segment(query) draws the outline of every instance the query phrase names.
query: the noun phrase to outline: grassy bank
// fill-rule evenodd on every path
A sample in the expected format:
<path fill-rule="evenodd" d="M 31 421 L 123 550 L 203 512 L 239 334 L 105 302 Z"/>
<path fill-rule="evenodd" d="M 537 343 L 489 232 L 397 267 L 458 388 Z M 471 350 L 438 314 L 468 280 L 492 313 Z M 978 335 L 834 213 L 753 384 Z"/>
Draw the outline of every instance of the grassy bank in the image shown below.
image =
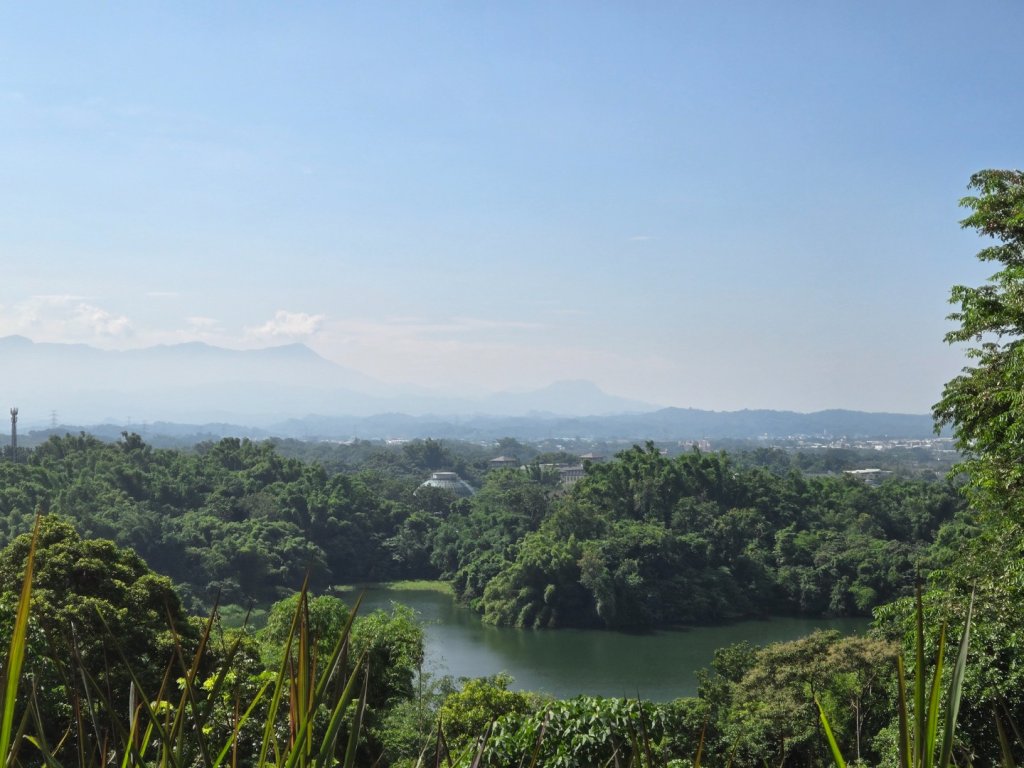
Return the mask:
<path fill-rule="evenodd" d="M 395 591 L 421 591 L 434 592 L 454 596 L 454 591 L 448 582 L 437 580 L 400 580 L 384 582 L 372 582 L 353 585 L 340 585 L 333 587 L 336 592 L 357 592 L 364 589 L 369 589 Z"/>

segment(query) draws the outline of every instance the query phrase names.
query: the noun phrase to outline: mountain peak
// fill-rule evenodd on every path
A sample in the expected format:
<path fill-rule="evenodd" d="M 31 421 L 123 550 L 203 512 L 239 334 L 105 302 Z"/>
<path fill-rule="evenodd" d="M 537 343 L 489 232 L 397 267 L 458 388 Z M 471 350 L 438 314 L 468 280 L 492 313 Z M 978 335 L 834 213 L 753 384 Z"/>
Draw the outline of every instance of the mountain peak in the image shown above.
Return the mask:
<path fill-rule="evenodd" d="M 6 336 L 0 337 L 0 345 L 9 346 L 20 346 L 22 347 L 32 345 L 35 343 L 30 339 L 21 335 L 14 334 Z"/>
<path fill-rule="evenodd" d="M 608 394 L 592 381 L 576 379 L 556 381 L 538 390 L 516 393 L 506 392 L 491 396 L 485 402 L 497 413 L 546 413 L 576 416 L 605 415 L 617 413 L 648 411 L 657 407 Z"/>
<path fill-rule="evenodd" d="M 581 393 L 607 394 L 604 390 L 592 381 L 580 379 L 567 379 L 556 381 L 538 390 L 544 392 Z"/>
<path fill-rule="evenodd" d="M 268 355 L 311 358 L 326 359 L 305 344 L 298 342 L 285 344 L 262 348 L 253 351 Z"/>

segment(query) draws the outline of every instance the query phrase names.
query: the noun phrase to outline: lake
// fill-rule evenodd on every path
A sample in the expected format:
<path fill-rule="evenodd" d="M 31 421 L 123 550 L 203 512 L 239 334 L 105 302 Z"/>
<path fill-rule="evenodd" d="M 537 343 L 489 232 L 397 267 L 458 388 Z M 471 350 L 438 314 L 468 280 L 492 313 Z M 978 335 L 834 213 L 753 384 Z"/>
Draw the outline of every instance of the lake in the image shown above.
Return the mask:
<path fill-rule="evenodd" d="M 862 634 L 868 630 L 867 619 L 826 619 L 776 618 L 769 620 L 738 622 L 723 626 L 635 633 L 579 629 L 534 630 L 485 626 L 476 614 L 450 597 L 435 591 L 367 589 L 361 613 L 389 607 L 393 601 L 412 607 L 425 626 L 426 655 L 424 669 L 431 674 L 476 677 L 506 672 L 514 677 L 513 689 L 543 691 L 563 699 L 580 694 L 620 697 L 639 697 L 660 702 L 696 694 L 697 671 L 710 665 L 715 649 L 744 640 L 758 645 L 795 639 L 819 628 L 835 629 L 845 634 Z"/>

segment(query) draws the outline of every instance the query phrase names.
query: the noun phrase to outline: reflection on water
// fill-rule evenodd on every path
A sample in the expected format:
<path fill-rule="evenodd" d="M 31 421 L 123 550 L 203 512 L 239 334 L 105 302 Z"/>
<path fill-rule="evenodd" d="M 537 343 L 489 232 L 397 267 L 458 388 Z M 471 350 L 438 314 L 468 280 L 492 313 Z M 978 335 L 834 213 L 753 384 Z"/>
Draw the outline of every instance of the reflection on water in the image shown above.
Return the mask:
<path fill-rule="evenodd" d="M 662 701 L 696 694 L 696 671 L 709 666 L 716 648 L 743 641 L 759 644 L 796 639 L 818 628 L 834 628 L 845 634 L 865 633 L 869 622 L 864 619 L 822 619 L 778 618 L 767 621 L 747 621 L 728 625 L 636 634 L 596 630 L 530 630 L 484 626 L 477 615 L 445 595 L 429 591 L 367 590 L 361 613 L 389 607 L 393 601 L 411 606 L 425 625 L 426 645 L 425 670 L 433 674 L 474 677 L 506 672 L 514 676 L 514 689 L 544 691 L 561 698 L 583 694 L 609 696 L 627 696 Z"/>

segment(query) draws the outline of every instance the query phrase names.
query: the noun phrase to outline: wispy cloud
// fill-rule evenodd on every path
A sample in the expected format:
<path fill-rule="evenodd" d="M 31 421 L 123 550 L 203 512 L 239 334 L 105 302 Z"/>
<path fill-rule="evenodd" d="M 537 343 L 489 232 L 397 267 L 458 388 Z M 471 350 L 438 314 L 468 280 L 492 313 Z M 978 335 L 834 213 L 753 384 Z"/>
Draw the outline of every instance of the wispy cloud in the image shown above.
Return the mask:
<path fill-rule="evenodd" d="M 100 342 L 126 339 L 132 336 L 135 328 L 128 317 L 99 306 L 87 297 L 72 295 L 37 295 L 0 310 L 0 332 L 8 334 L 22 334 L 38 341 Z"/>
<path fill-rule="evenodd" d="M 310 314 L 303 312 L 292 312 L 285 310 L 278 310 L 272 318 L 260 326 L 248 327 L 244 330 L 247 338 L 262 341 L 297 340 L 307 338 L 317 333 L 322 326 L 326 316 L 322 314 Z"/>
<path fill-rule="evenodd" d="M 481 332 L 517 331 L 536 331 L 543 330 L 545 326 L 536 322 L 512 320 L 496 320 L 476 317 L 458 316 L 441 319 L 432 319 L 404 316 L 393 316 L 381 320 L 361 318 L 338 321 L 332 326 L 338 330 L 355 334 L 369 333 L 395 337 L 421 338 L 425 337 L 470 335 Z"/>
<path fill-rule="evenodd" d="M 628 239 L 632 242 L 641 242 L 654 240 L 657 239 L 653 236 L 641 234 L 633 235 Z"/>
<path fill-rule="evenodd" d="M 573 308 L 553 308 L 544 310 L 545 314 L 558 317 L 575 317 L 586 316 L 590 314 L 590 312 L 584 310 Z"/>
<path fill-rule="evenodd" d="M 220 325 L 219 321 L 215 318 L 200 316 L 192 316 L 185 318 L 188 329 L 201 333 L 207 333 L 219 329 Z"/>

